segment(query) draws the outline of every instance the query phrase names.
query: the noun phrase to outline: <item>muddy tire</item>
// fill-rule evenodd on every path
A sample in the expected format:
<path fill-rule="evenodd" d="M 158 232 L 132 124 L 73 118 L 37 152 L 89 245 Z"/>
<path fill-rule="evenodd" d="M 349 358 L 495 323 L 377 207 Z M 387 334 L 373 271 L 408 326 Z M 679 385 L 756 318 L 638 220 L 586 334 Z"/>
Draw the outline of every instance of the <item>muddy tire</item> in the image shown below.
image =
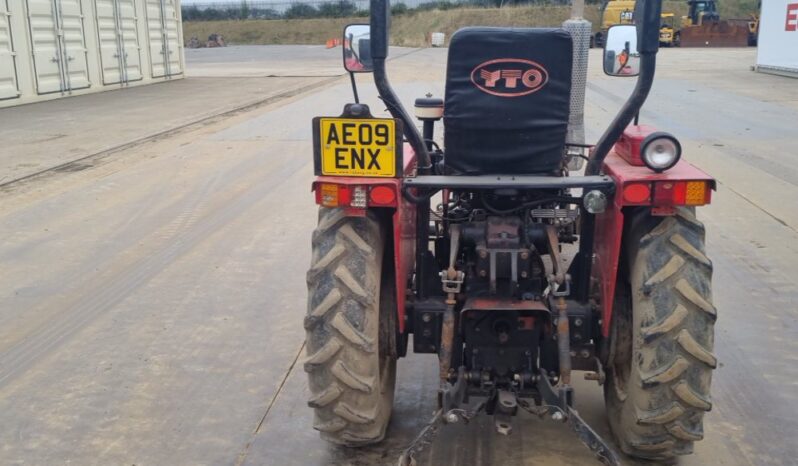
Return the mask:
<path fill-rule="evenodd" d="M 346 217 L 341 209 L 320 208 L 317 229 L 313 232 L 311 269 L 307 273 L 308 292 L 308 312 L 305 318 L 307 356 L 303 365 L 309 376 L 310 398 L 308 403 L 315 411 L 314 428 L 320 431 L 322 438 L 337 444 L 352 446 L 368 445 L 383 440 L 392 410 L 396 367 L 395 335 L 396 321 L 391 282 L 384 279 L 383 261 L 390 267 L 391 263 L 383 257 L 386 246 L 386 233 L 372 212 L 365 217 Z"/>
<path fill-rule="evenodd" d="M 705 254 L 703 226 L 696 218 L 693 210 L 684 208 L 671 217 L 652 217 L 646 210 L 627 217 L 631 227 L 624 233 L 625 263 L 621 267 L 613 319 L 605 396 L 610 427 L 622 450 L 628 455 L 651 460 L 667 460 L 675 456 L 692 453 L 694 442 L 703 439 L 703 414 L 711 408 L 710 391 L 711 375 L 718 362 L 712 352 L 716 311 L 712 303 L 711 282 L 712 264 Z"/>

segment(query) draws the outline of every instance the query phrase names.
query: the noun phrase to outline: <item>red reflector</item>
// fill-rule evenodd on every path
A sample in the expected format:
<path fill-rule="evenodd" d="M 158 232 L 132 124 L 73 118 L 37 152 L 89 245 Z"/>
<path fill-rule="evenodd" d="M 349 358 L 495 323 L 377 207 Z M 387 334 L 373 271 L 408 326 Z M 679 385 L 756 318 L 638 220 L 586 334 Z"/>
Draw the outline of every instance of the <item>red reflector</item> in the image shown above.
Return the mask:
<path fill-rule="evenodd" d="M 650 203 L 651 193 L 651 189 L 649 183 L 629 183 L 624 186 L 623 191 L 623 198 L 626 204 L 639 204 L 646 205 Z"/>
<path fill-rule="evenodd" d="M 674 205 L 684 205 L 686 201 L 686 189 L 687 183 L 683 181 L 675 182 L 674 199 Z"/>
<path fill-rule="evenodd" d="M 393 188 L 386 186 L 376 186 L 371 189 L 369 194 L 370 204 L 379 205 L 393 205 L 394 201 L 396 200 L 396 196 Z"/>
<path fill-rule="evenodd" d="M 351 190 L 349 186 L 343 185 L 338 185 L 339 191 L 338 197 L 340 206 L 346 206 L 350 205 L 351 201 Z"/>

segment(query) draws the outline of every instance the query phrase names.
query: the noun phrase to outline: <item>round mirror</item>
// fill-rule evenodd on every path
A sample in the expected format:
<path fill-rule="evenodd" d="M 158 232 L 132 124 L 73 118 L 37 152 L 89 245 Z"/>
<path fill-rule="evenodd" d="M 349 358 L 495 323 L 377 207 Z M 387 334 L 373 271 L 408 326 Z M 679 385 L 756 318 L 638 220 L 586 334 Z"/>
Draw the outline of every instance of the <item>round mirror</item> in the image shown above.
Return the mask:
<path fill-rule="evenodd" d="M 344 31 L 343 44 L 343 57 L 345 69 L 350 72 L 371 72 L 373 69 L 373 64 L 371 56 L 370 35 L 370 26 L 365 24 L 353 24 L 346 26 Z"/>
<path fill-rule="evenodd" d="M 638 76 L 640 68 L 640 56 L 637 47 L 637 28 L 633 25 L 616 25 L 608 29 L 604 51 L 604 59 L 603 66 L 605 74 L 612 76 Z"/>

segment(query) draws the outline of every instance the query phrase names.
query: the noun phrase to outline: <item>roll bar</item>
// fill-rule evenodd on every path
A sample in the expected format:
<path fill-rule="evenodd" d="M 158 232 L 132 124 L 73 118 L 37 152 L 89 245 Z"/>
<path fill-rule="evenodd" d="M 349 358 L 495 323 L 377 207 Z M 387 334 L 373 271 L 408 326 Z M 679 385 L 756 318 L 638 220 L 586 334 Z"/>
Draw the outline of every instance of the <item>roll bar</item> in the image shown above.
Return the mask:
<path fill-rule="evenodd" d="M 635 20 L 638 30 L 638 50 L 641 56 L 640 72 L 634 91 L 591 152 L 585 175 L 596 175 L 600 173 L 603 162 L 610 150 L 645 102 L 653 83 L 656 66 L 656 56 L 659 46 L 659 29 L 662 0 L 637 0 L 635 8 Z M 374 78 L 380 97 L 386 105 L 391 115 L 403 121 L 405 135 L 418 156 L 419 174 L 429 174 L 431 170 L 431 159 L 421 135 L 410 117 L 393 91 L 387 78 L 385 63 L 388 53 L 390 17 L 389 0 L 370 0 L 371 49 L 374 68 Z"/>
<path fill-rule="evenodd" d="M 380 97 L 386 105 L 392 116 L 399 119 L 403 122 L 405 136 L 416 154 L 418 162 L 418 174 L 431 174 L 432 162 L 425 143 L 422 137 L 411 118 L 404 108 L 394 92 L 387 78 L 385 63 L 388 54 L 390 15 L 389 0 L 370 0 L 371 49 L 372 55 L 374 80 Z"/>
<path fill-rule="evenodd" d="M 585 173 L 585 175 L 599 175 L 604 160 L 615 143 L 632 120 L 639 112 L 646 100 L 653 83 L 656 66 L 656 56 L 659 46 L 659 30 L 661 7 L 661 0 L 637 0 L 635 10 L 635 21 L 638 28 L 638 51 L 641 55 L 640 64 L 640 71 L 634 91 L 599 140 L 591 152 Z"/>

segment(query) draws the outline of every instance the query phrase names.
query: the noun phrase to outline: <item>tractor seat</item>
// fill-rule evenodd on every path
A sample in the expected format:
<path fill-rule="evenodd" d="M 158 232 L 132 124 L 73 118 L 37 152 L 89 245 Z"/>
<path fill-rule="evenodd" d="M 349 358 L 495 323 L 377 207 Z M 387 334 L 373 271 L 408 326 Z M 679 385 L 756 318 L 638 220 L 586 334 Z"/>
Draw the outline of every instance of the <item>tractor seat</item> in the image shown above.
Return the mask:
<path fill-rule="evenodd" d="M 444 117 L 446 154 L 444 163 L 448 173 L 473 175 L 486 174 L 533 174 L 554 173 L 561 165 L 564 152 L 569 115 L 572 63 L 572 38 L 564 29 L 524 28 L 494 28 L 476 27 L 460 29 L 451 38 L 448 59 Z"/>

